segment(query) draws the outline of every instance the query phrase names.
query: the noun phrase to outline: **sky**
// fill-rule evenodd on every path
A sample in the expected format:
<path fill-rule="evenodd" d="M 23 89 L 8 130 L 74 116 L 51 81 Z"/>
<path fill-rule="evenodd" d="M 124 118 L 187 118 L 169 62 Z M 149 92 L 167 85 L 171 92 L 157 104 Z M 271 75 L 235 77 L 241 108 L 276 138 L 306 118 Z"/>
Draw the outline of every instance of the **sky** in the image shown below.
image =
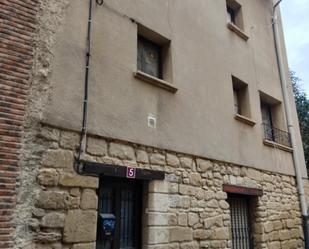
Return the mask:
<path fill-rule="evenodd" d="M 288 54 L 289 66 L 291 70 L 295 71 L 297 76 L 302 79 L 301 87 L 306 93 L 309 98 L 309 0 L 283 0 L 281 4 L 281 10 L 283 21 L 285 37 L 287 53 Z"/>

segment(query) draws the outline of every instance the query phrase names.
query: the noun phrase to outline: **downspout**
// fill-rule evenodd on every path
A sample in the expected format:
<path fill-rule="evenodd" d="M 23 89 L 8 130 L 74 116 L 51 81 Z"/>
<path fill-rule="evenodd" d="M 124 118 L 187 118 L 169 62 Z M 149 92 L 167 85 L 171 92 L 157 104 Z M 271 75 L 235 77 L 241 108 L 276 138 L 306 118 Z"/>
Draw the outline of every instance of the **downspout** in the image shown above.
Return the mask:
<path fill-rule="evenodd" d="M 76 160 L 74 164 L 74 168 L 77 173 L 81 174 L 82 172 L 82 168 L 81 159 L 84 157 L 86 149 L 87 130 L 88 106 L 88 101 L 89 79 L 90 68 L 91 48 L 91 39 L 92 17 L 92 10 L 93 0 L 89 0 L 89 10 L 87 34 L 87 38 L 86 59 L 85 77 L 84 86 L 84 93 L 83 104 L 82 125 L 81 134 L 78 154 Z M 104 0 L 96 0 L 97 5 L 102 5 L 104 2 Z"/>
<path fill-rule="evenodd" d="M 296 178 L 301 210 L 302 214 L 303 226 L 305 245 L 305 249 L 309 249 L 309 242 L 308 219 L 308 213 L 303 184 L 302 174 L 300 168 L 300 162 L 298 156 L 298 148 L 296 140 L 295 131 L 292 118 L 289 99 L 288 88 L 288 81 L 286 77 L 285 67 L 283 63 L 282 46 L 279 34 L 279 29 L 277 21 L 275 16 L 277 8 L 282 1 L 283 0 L 279 0 L 273 7 L 272 18 L 272 25 L 274 37 L 276 53 L 279 73 L 280 77 L 282 91 L 287 123 L 289 134 L 290 132 L 291 144 L 294 152 L 292 152 Z"/>

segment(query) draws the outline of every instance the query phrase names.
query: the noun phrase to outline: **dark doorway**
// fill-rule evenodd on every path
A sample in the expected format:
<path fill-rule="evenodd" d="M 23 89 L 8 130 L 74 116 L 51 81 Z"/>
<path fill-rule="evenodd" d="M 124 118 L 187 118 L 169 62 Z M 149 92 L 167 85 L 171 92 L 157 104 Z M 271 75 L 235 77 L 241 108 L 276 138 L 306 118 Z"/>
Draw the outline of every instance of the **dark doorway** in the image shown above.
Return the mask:
<path fill-rule="evenodd" d="M 142 183 L 141 181 L 119 178 L 107 177 L 109 178 L 102 177 L 100 181 L 98 214 L 97 245 L 97 249 L 141 249 L 141 233 L 142 201 Z M 107 215 L 111 214 L 115 216 L 115 234 L 109 238 L 105 237 L 102 227 L 100 215 L 102 214 Z"/>

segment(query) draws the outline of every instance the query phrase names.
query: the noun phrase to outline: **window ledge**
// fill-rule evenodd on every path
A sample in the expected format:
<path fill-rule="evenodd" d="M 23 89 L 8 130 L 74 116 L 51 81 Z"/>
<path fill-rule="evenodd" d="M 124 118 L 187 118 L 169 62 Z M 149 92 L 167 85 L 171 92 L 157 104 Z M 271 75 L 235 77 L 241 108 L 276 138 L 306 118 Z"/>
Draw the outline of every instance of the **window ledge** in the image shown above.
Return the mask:
<path fill-rule="evenodd" d="M 249 118 L 239 114 L 235 114 L 235 119 L 239 121 L 247 124 L 251 126 L 253 126 L 257 123 L 256 122 Z"/>
<path fill-rule="evenodd" d="M 294 150 L 290 147 L 280 144 L 270 140 L 264 139 L 263 141 L 264 145 L 269 146 L 275 148 L 276 148 L 292 153 L 293 151 Z"/>
<path fill-rule="evenodd" d="M 246 41 L 249 39 L 249 36 L 242 30 L 234 24 L 230 22 L 228 22 L 227 25 L 228 28 L 235 33 L 240 37 Z"/>
<path fill-rule="evenodd" d="M 136 71 L 135 73 L 134 71 L 134 77 L 135 77 L 143 81 L 151 84 L 158 87 L 166 90 L 170 92 L 175 93 L 178 91 L 178 88 L 177 88 L 168 82 L 165 81 L 157 78 L 145 73 L 140 71 Z"/>

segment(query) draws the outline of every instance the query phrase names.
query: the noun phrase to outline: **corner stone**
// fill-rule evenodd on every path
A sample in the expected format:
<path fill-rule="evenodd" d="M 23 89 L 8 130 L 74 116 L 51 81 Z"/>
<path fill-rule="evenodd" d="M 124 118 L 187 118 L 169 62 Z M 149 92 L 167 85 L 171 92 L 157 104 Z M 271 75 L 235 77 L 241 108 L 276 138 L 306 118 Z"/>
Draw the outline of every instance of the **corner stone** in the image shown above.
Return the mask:
<path fill-rule="evenodd" d="M 90 189 L 86 189 L 82 192 L 81 203 L 81 208 L 84 209 L 97 209 L 98 202 L 98 198 L 94 190 Z"/>
<path fill-rule="evenodd" d="M 65 224 L 64 228 L 63 237 L 64 242 L 70 243 L 83 242 L 92 242 L 96 240 L 97 213 L 96 211 L 70 210 L 67 215 L 65 220 Z"/>

